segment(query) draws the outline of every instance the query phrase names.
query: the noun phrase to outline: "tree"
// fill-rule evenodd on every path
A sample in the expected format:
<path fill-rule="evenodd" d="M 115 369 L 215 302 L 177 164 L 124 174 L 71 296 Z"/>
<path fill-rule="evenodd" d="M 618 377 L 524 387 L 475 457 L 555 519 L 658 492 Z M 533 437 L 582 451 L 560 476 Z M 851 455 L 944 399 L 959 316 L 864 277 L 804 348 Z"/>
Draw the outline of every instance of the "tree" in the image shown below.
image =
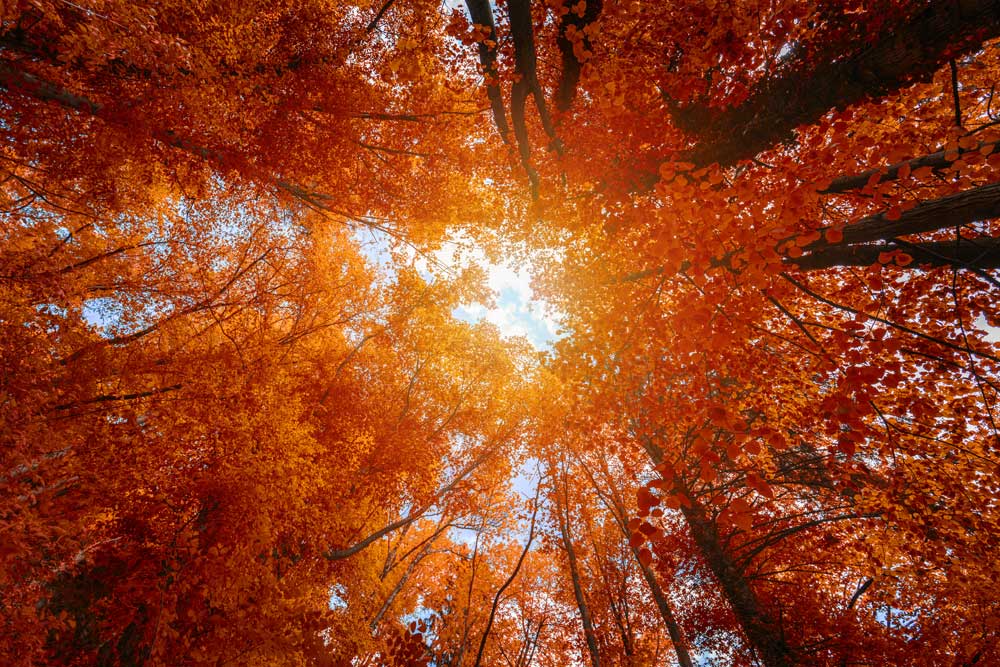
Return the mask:
<path fill-rule="evenodd" d="M 0 250 L 0 509 L 0 655 L 7 664 L 644 664 L 714 660 L 734 665 L 985 664 L 997 659 L 998 448 L 997 407 L 998 129 L 995 107 L 1000 6 L 994 0 L 777 3 L 766 0 L 629 4 L 471 0 L 444 14 L 435 3 L 81 3 L 56 0 L 9 4 L 0 12 L 0 161 L 3 246 Z M 537 289 L 561 315 L 566 334 L 546 355 L 453 315 L 458 305 L 491 300 L 480 268 L 435 266 L 435 251 L 459 238 L 495 257 L 516 250 L 533 256 Z M 518 471 L 537 465 L 542 472 L 535 503 L 521 498 Z"/>

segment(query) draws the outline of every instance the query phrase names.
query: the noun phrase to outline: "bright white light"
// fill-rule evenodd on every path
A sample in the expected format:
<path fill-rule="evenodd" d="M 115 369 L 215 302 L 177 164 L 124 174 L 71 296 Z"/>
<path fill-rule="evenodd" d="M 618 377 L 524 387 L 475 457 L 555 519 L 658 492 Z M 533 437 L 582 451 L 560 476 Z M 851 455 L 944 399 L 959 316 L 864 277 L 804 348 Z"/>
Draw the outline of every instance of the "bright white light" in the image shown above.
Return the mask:
<path fill-rule="evenodd" d="M 496 264 L 488 261 L 480 251 L 474 251 L 471 257 L 462 259 L 481 265 L 486 272 L 488 285 L 496 294 L 496 305 L 490 309 L 481 304 L 467 304 L 455 310 L 455 316 L 470 321 L 485 320 L 495 325 L 504 337 L 524 336 L 537 349 L 548 349 L 558 337 L 558 325 L 557 318 L 542 300 L 535 299 L 531 287 L 531 268 L 527 266 L 514 267 L 509 264 Z"/>
<path fill-rule="evenodd" d="M 389 273 L 394 272 L 393 257 L 410 264 L 427 280 L 432 281 L 443 271 L 450 269 L 456 271 L 468 266 L 481 266 L 486 274 L 488 287 L 495 292 L 495 303 L 489 306 L 479 303 L 463 304 L 452 312 L 456 318 L 471 322 L 487 321 L 495 325 L 504 337 L 525 337 L 536 349 L 548 349 L 559 336 L 558 316 L 541 300 L 533 298 L 531 286 L 531 266 L 512 262 L 494 263 L 488 260 L 484 252 L 469 239 L 462 237 L 445 243 L 441 249 L 427 256 L 418 253 L 412 248 L 370 229 L 361 229 L 357 236 L 363 252 L 372 264 Z"/>

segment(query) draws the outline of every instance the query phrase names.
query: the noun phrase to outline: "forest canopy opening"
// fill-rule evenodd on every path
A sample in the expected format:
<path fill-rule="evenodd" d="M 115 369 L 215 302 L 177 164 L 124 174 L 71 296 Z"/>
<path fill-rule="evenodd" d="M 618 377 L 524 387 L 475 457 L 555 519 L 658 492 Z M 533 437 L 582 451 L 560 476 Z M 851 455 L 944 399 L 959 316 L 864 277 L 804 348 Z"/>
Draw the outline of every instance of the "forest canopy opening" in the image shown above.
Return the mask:
<path fill-rule="evenodd" d="M 681 665 L 985 665 L 1000 663 L 1000 560 L 1000 311 L 1000 3 L 995 0 L 736 0 L 608 3 L 598 0 L 179 1 L 15 0 L 0 7 L 0 663 L 12 665 Z"/>

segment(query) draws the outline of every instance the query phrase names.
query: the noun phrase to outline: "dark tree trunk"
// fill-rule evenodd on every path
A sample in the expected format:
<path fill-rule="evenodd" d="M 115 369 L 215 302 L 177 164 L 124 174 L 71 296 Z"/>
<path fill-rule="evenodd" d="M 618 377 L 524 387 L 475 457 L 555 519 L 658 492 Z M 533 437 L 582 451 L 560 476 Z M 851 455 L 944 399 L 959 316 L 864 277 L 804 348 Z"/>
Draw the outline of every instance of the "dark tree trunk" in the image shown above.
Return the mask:
<path fill-rule="evenodd" d="M 729 603 L 751 646 L 766 667 L 791 667 L 796 664 L 791 648 L 784 639 L 781 629 L 761 603 L 752 589 L 735 557 L 726 550 L 715 522 L 707 516 L 703 508 L 694 499 L 689 506 L 682 506 L 682 513 L 690 529 L 695 542 L 706 563 L 717 579 L 724 595 Z M 656 466 L 663 462 L 663 451 L 646 436 L 642 444 Z"/>
<path fill-rule="evenodd" d="M 698 138 L 698 144 L 685 158 L 700 166 L 715 163 L 726 166 L 751 157 L 792 137 L 795 127 L 815 122 L 831 109 L 844 107 L 872 98 L 879 98 L 912 83 L 928 78 L 951 59 L 979 48 L 984 41 L 1000 35 L 1000 0 L 931 0 L 924 9 L 903 22 L 889 24 L 865 47 L 857 50 L 854 44 L 843 44 L 825 50 L 826 61 L 816 66 L 815 54 L 781 69 L 780 73 L 759 83 L 749 98 L 740 105 L 715 113 L 699 108 L 682 109 L 675 115 L 675 122 Z"/>
<path fill-rule="evenodd" d="M 570 515 L 567 502 L 561 507 L 557 506 L 557 511 L 561 514 L 558 518 L 560 532 L 564 548 L 567 554 L 574 594 L 580 614 L 586 641 L 591 659 L 592 667 L 600 667 L 600 656 L 589 609 L 582 588 L 576 554 L 569 528 Z"/>

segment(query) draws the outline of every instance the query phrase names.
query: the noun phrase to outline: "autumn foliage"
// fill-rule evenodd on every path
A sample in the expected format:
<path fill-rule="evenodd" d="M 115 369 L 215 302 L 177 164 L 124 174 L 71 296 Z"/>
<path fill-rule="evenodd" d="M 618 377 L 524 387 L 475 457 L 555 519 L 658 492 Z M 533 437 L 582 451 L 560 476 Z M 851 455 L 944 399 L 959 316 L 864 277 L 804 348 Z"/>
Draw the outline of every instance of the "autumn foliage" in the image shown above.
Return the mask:
<path fill-rule="evenodd" d="M 0 6 L 0 660 L 5 665 L 704 665 L 1000 665 L 1000 309 L 1000 3 L 992 0 L 830 0 L 787 3 L 764 0 L 430 2 L 13 0 Z M 493 307 L 489 263 L 525 264 L 561 333 L 542 350 L 466 313 L 470 304 Z"/>

